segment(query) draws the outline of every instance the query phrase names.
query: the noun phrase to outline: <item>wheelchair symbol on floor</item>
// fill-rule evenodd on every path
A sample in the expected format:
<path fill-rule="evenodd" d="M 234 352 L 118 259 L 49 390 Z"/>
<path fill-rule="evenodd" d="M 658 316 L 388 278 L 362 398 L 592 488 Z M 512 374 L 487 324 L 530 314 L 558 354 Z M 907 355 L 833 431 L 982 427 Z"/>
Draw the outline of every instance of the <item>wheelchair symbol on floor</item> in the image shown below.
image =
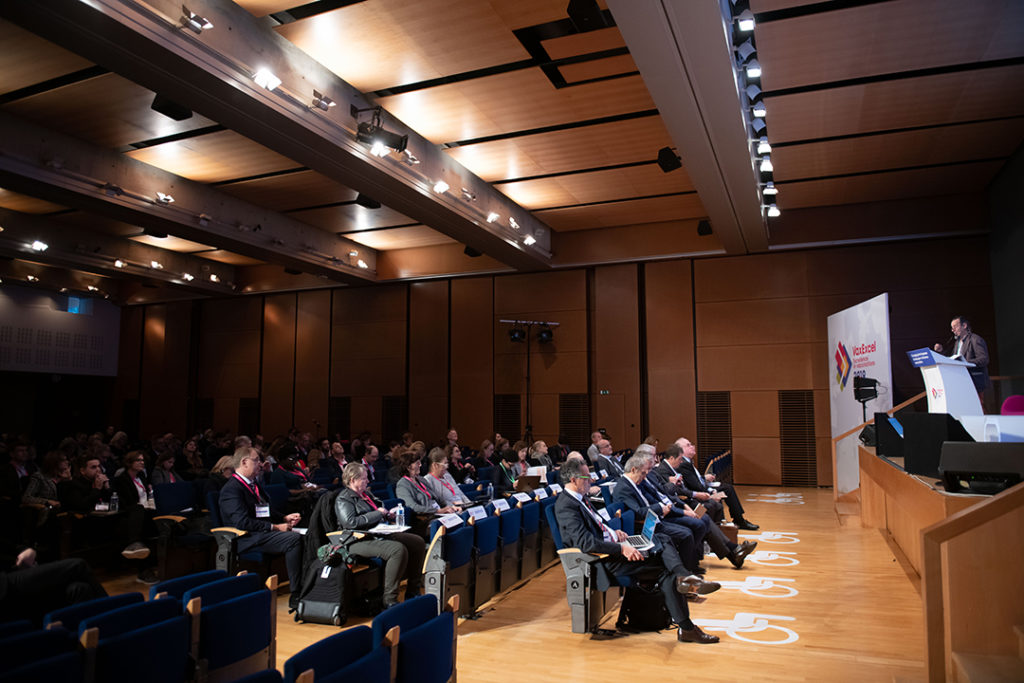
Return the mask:
<path fill-rule="evenodd" d="M 781 532 L 763 531 L 758 534 L 739 534 L 740 538 L 760 542 L 780 544 L 792 544 L 799 543 L 798 532 Z"/>
<path fill-rule="evenodd" d="M 737 613 L 732 620 L 700 619 L 693 619 L 695 624 L 707 632 L 725 632 L 729 637 L 746 642 L 757 644 L 783 645 L 797 641 L 799 637 L 795 631 L 786 627 L 769 623 L 769 620 L 796 621 L 794 617 L 748 613 Z M 747 634 L 761 633 L 771 631 L 775 639 L 767 640 L 748 637 Z M 783 634 L 780 639 L 777 634 Z"/>
<path fill-rule="evenodd" d="M 794 583 L 795 579 L 784 578 L 753 576 L 748 576 L 742 581 L 719 581 L 723 589 L 729 589 L 738 590 L 751 596 L 776 599 L 793 597 L 799 594 L 797 589 L 789 585 L 782 585 L 788 583 Z"/>
<path fill-rule="evenodd" d="M 762 565 L 773 566 L 793 566 L 799 564 L 799 560 L 795 559 L 796 552 L 772 551 L 763 551 L 759 550 L 753 552 L 747 557 L 747 561 Z"/>

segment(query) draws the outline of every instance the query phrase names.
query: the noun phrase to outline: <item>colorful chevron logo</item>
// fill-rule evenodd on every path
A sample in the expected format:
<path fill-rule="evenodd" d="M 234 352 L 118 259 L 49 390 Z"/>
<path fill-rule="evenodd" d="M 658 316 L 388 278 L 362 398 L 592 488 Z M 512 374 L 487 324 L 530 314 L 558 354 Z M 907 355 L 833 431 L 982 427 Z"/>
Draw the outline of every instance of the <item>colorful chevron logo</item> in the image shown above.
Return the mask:
<path fill-rule="evenodd" d="M 838 342 L 835 354 L 836 368 L 836 379 L 841 391 L 844 390 L 848 382 L 851 371 L 852 365 L 850 357 L 842 341 Z"/>

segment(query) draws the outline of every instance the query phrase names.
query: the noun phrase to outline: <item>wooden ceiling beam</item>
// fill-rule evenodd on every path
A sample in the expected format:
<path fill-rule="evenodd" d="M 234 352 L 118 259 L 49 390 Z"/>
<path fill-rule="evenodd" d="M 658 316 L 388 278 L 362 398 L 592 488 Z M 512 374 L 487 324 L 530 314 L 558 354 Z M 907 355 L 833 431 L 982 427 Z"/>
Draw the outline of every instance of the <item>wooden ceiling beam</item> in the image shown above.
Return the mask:
<path fill-rule="evenodd" d="M 60 0 L 15 0 L 0 4 L 2 14 L 26 28 L 183 105 L 451 237 L 520 270 L 547 269 L 550 263 L 550 232 L 544 224 L 398 120 L 385 114 L 384 129 L 409 137 L 408 148 L 420 163 L 414 166 L 404 164 L 397 153 L 381 159 L 370 154 L 368 145 L 355 141 L 356 120 L 349 114 L 351 106 L 360 109 L 374 106 L 361 93 L 239 6 L 227 0 L 189 0 L 188 9 L 214 25 L 198 34 L 180 27 L 182 1 Z M 258 69 L 267 68 L 282 81 L 273 91 L 257 85 L 252 76 Z M 311 105 L 314 89 L 332 99 L 337 105 L 324 112 Z M 451 190 L 441 195 L 431 189 L 438 178 L 446 181 Z M 527 247 L 520 238 L 529 232 L 537 242 Z M 515 216 L 520 230 L 509 227 L 508 216 Z M 466 188 L 476 199 L 464 200 L 460 188 Z M 501 221 L 487 222 L 491 212 L 501 216 Z"/>

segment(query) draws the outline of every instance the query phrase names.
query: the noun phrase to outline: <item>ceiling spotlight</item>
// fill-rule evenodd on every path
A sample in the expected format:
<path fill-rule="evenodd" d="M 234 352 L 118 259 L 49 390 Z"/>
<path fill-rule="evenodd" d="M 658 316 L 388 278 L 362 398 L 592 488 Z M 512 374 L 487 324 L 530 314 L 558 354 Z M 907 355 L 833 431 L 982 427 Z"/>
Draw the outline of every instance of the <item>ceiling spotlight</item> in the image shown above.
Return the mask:
<path fill-rule="evenodd" d="M 362 269 L 367 269 L 368 265 L 364 260 L 360 259 L 357 262 L 357 266 Z"/>
<path fill-rule="evenodd" d="M 330 98 L 324 95 L 315 89 L 314 88 L 313 93 L 312 107 L 327 111 L 332 107 L 336 106 L 336 103 Z"/>
<path fill-rule="evenodd" d="M 179 21 L 181 27 L 189 30 L 198 35 L 204 30 L 213 29 L 213 24 L 206 19 L 189 10 L 186 6 L 182 5 L 182 15 Z"/>
<path fill-rule="evenodd" d="M 201 213 L 198 217 L 198 224 L 203 227 L 208 226 L 212 218 L 209 214 Z"/>
<path fill-rule="evenodd" d="M 756 135 L 760 135 L 764 132 L 766 128 L 766 124 L 764 120 L 758 118 L 754 118 L 750 120 L 750 125 L 752 130 Z"/>
<path fill-rule="evenodd" d="M 762 157 L 759 169 L 763 173 L 769 173 L 773 172 L 774 168 L 769 155 L 766 155 Z"/>
<path fill-rule="evenodd" d="M 166 205 L 173 203 L 174 199 L 171 195 L 160 192 L 156 192 L 157 202 L 161 204 Z"/>
<path fill-rule="evenodd" d="M 535 244 L 536 240 L 533 235 L 527 234 L 523 239 L 523 243 L 528 246 Z"/>
<path fill-rule="evenodd" d="M 155 260 L 151 260 L 150 264 L 150 268 L 158 270 L 163 269 L 163 265 L 159 262 Z"/>
<path fill-rule="evenodd" d="M 66 287 L 62 287 L 59 289 L 59 293 L 64 294 L 68 293 L 69 289 Z"/>
<path fill-rule="evenodd" d="M 749 8 L 741 13 L 737 18 L 738 29 L 743 32 L 748 32 L 753 31 L 755 23 L 755 19 L 754 15 Z"/>
<path fill-rule="evenodd" d="M 449 184 L 442 180 L 439 180 L 434 184 L 433 189 L 435 193 L 442 194 L 449 190 Z"/>
<path fill-rule="evenodd" d="M 664 173 L 668 173 L 681 167 L 682 166 L 681 159 L 670 147 L 664 147 L 659 150 L 657 157 L 657 162 L 659 166 Z"/>
<path fill-rule="evenodd" d="M 461 194 L 464 200 L 469 201 L 476 201 L 477 195 L 467 188 L 463 187 L 461 190 Z"/>
<path fill-rule="evenodd" d="M 766 136 L 761 136 L 758 142 L 757 150 L 757 154 L 762 155 L 771 153 L 771 146 Z"/>
<path fill-rule="evenodd" d="M 351 257 L 354 257 L 358 256 L 358 251 L 356 250 L 352 250 L 347 254 Z"/>
<path fill-rule="evenodd" d="M 408 141 L 408 135 L 399 135 L 368 122 L 361 122 L 358 127 L 356 137 L 358 141 L 371 144 L 371 153 L 377 156 L 384 156 L 391 150 L 399 153 L 404 152 Z"/>
<path fill-rule="evenodd" d="M 511 228 L 515 230 L 519 230 L 520 229 L 520 225 L 518 223 L 514 218 L 515 217 L 510 216 L 509 219 L 509 224 Z"/>
<path fill-rule="evenodd" d="M 389 151 L 387 147 L 383 142 L 379 141 L 373 141 L 370 151 L 372 155 L 381 158 L 388 155 Z"/>
<path fill-rule="evenodd" d="M 116 259 L 113 264 L 115 268 L 123 268 L 127 265 L 124 261 L 120 259 Z"/>
<path fill-rule="evenodd" d="M 538 342 L 543 343 L 549 343 L 553 341 L 553 330 L 547 325 L 543 325 L 537 334 L 537 338 Z"/>
<path fill-rule="evenodd" d="M 767 196 L 774 196 L 778 194 L 778 190 L 772 181 L 768 181 L 763 190 L 763 194 Z"/>
<path fill-rule="evenodd" d="M 217 274 L 213 273 L 212 272 L 209 276 L 209 280 L 214 283 L 219 283 L 220 279 Z"/>
<path fill-rule="evenodd" d="M 767 209 L 767 213 L 768 217 L 773 217 L 771 218 L 777 217 L 781 215 L 780 211 L 775 203 L 773 203 L 768 205 Z"/>
<path fill-rule="evenodd" d="M 38 282 L 39 280 L 38 278 L 32 275 L 27 275 L 26 278 L 28 282 Z"/>
<path fill-rule="evenodd" d="M 266 68 L 260 68 L 253 76 L 254 81 L 260 86 L 268 90 L 272 91 L 275 89 L 281 84 L 281 80 Z"/>
<path fill-rule="evenodd" d="M 356 204 L 365 208 L 373 210 L 380 209 L 382 205 L 380 202 L 365 194 L 359 193 L 355 201 Z"/>
<path fill-rule="evenodd" d="M 87 285 L 87 290 L 91 292 L 95 292 L 100 290 L 98 288 L 92 285 Z"/>
<path fill-rule="evenodd" d="M 186 272 L 182 274 L 182 278 L 186 281 L 190 282 L 194 280 L 194 276 L 191 274 Z"/>
<path fill-rule="evenodd" d="M 755 116 L 753 117 L 762 118 L 766 117 L 766 108 L 764 102 L 759 100 L 753 104 L 752 109 L 752 114 Z"/>
<path fill-rule="evenodd" d="M 736 48 L 736 51 L 740 59 L 740 64 L 746 63 L 756 52 L 752 39 L 748 39 Z"/>
<path fill-rule="evenodd" d="M 410 166 L 417 165 L 420 163 L 420 160 L 407 149 L 403 151 L 403 157 L 402 162 Z"/>
<path fill-rule="evenodd" d="M 746 66 L 746 74 L 749 79 L 761 78 L 762 72 L 761 66 L 756 58 L 751 60 Z"/>
<path fill-rule="evenodd" d="M 32 241 L 31 247 L 33 250 L 41 252 L 48 250 L 48 244 L 39 240 Z"/>
<path fill-rule="evenodd" d="M 527 334 L 525 329 L 518 327 L 513 326 L 508 332 L 510 341 L 514 343 L 522 343 L 526 341 Z"/>
<path fill-rule="evenodd" d="M 487 216 L 486 221 L 489 223 L 494 223 L 500 219 L 500 215 L 494 212 L 490 212 Z"/>

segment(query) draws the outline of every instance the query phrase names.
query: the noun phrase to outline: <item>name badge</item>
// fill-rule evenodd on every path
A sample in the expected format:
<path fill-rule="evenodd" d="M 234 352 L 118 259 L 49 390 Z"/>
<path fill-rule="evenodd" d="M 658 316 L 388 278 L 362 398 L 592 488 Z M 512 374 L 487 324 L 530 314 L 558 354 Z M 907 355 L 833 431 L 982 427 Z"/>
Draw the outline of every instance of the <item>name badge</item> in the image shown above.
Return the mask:
<path fill-rule="evenodd" d="M 608 474 L 606 470 L 601 470 L 600 469 L 599 474 L 602 479 L 607 478 L 608 478 Z"/>
<path fill-rule="evenodd" d="M 506 499 L 502 498 L 498 498 L 493 501 L 494 509 L 501 511 L 506 511 L 510 509 L 509 503 Z"/>
<path fill-rule="evenodd" d="M 325 565 L 322 570 L 320 577 L 325 579 L 329 577 L 331 573 L 332 567 L 328 565 Z"/>
<path fill-rule="evenodd" d="M 606 521 L 610 521 L 611 518 L 607 508 L 602 508 L 597 511 L 602 518 Z"/>
<path fill-rule="evenodd" d="M 529 494 L 524 492 L 517 492 L 512 496 L 517 500 L 524 503 L 528 502 L 532 499 Z"/>
<path fill-rule="evenodd" d="M 255 505 L 255 511 L 256 517 L 261 519 L 270 517 L 270 509 L 269 505 Z"/>
<path fill-rule="evenodd" d="M 534 492 L 536 499 L 540 500 L 548 497 L 547 491 L 542 488 L 540 489 L 536 489 Z"/>
<path fill-rule="evenodd" d="M 555 493 L 559 493 L 563 490 L 561 485 L 556 483 L 555 484 L 551 484 L 550 487 L 551 491 Z"/>
<path fill-rule="evenodd" d="M 472 518 L 477 520 L 484 519 L 487 515 L 485 508 L 482 506 L 473 506 L 475 507 L 468 508 L 467 512 Z"/>

